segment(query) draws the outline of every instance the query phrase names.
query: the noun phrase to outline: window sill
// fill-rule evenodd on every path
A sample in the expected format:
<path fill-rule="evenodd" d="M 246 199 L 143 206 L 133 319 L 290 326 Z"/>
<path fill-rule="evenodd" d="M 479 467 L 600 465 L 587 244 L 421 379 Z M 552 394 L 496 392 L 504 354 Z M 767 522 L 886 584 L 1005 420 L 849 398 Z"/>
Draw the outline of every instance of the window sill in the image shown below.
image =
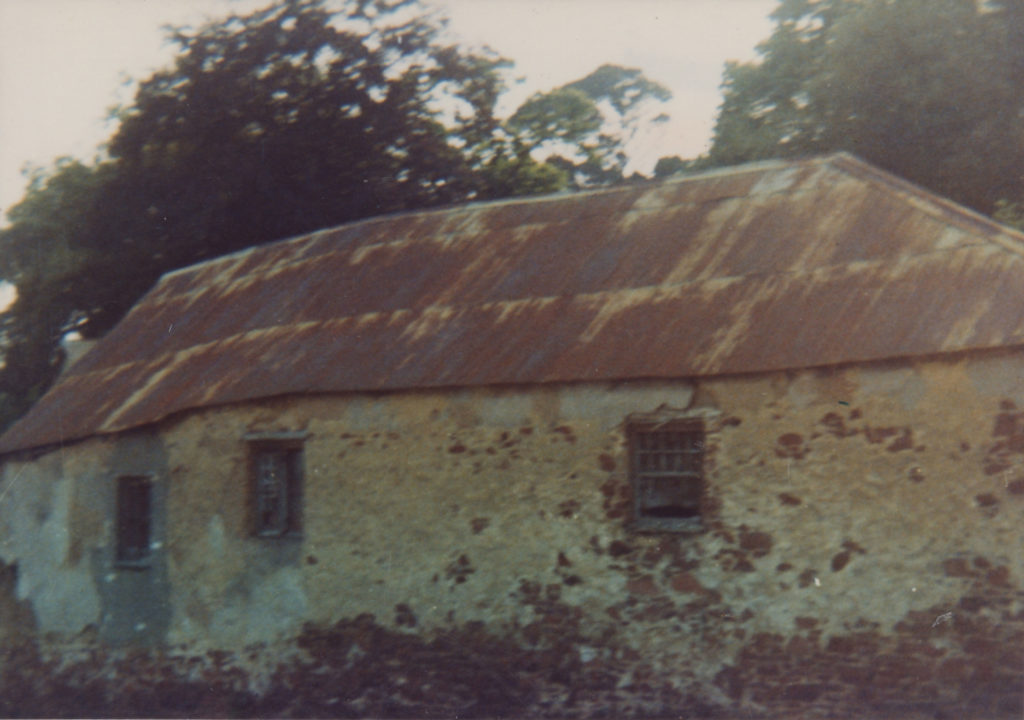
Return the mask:
<path fill-rule="evenodd" d="M 128 570 L 139 571 L 151 569 L 151 562 L 148 558 L 141 560 L 117 560 L 114 564 L 115 569 L 122 570 Z"/>
<path fill-rule="evenodd" d="M 305 536 L 300 532 L 274 533 L 266 532 L 268 533 L 256 533 L 252 536 L 257 540 L 278 541 L 286 541 L 290 540 L 295 541 L 301 541 Z"/>
<path fill-rule="evenodd" d="M 643 533 L 664 533 L 695 534 L 702 533 L 705 528 L 700 518 L 662 518 L 643 517 L 634 519 L 632 528 L 634 532 Z"/>

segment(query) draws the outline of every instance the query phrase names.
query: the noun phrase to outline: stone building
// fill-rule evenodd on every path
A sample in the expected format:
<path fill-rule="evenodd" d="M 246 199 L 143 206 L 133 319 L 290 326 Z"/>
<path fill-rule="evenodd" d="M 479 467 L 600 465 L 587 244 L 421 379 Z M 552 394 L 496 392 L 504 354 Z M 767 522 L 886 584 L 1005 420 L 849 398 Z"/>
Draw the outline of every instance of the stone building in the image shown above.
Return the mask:
<path fill-rule="evenodd" d="M 408 711 L 553 714 L 871 715 L 936 717 L 936 713 L 1019 717 L 1024 676 L 1024 236 L 843 154 L 810 160 L 761 163 L 654 184 L 383 217 L 255 248 L 170 273 L 0 441 L 0 635 L 32 643 L 40 664 L 57 659 L 68 684 L 124 691 L 125 656 L 138 674 L 168 667 L 177 684 L 193 682 L 271 712 L 401 714 Z"/>

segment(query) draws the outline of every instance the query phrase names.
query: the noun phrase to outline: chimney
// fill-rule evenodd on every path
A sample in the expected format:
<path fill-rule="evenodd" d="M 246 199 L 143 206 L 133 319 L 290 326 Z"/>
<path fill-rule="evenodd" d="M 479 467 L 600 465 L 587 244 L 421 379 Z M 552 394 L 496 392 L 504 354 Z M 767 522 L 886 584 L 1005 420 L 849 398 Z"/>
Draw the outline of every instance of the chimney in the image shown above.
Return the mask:
<path fill-rule="evenodd" d="M 65 337 L 61 343 L 65 356 L 62 368 L 58 377 L 63 377 L 73 365 L 91 349 L 96 344 L 97 340 L 88 340 L 79 338 L 75 339 Z"/>

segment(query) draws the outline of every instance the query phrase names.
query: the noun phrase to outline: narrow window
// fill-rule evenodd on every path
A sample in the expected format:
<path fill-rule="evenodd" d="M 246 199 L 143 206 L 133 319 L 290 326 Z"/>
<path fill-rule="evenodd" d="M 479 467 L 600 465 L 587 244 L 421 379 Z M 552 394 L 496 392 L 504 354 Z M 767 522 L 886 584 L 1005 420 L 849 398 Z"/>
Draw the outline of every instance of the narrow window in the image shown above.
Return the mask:
<path fill-rule="evenodd" d="M 629 445 L 634 496 L 635 527 L 640 530 L 692 530 L 700 528 L 701 497 L 703 493 L 705 436 L 703 425 L 699 422 L 681 422 L 631 425 L 629 429 Z"/>
<path fill-rule="evenodd" d="M 152 505 L 152 486 L 149 477 L 127 476 L 118 478 L 117 483 L 117 531 L 116 560 L 118 564 L 144 566 L 148 564 L 150 552 L 152 521 L 151 515 Z"/>
<path fill-rule="evenodd" d="M 254 517 L 254 533 L 260 537 L 280 537 L 299 534 L 301 530 L 302 478 L 302 446 L 293 442 L 253 442 L 251 453 L 253 513 Z"/>

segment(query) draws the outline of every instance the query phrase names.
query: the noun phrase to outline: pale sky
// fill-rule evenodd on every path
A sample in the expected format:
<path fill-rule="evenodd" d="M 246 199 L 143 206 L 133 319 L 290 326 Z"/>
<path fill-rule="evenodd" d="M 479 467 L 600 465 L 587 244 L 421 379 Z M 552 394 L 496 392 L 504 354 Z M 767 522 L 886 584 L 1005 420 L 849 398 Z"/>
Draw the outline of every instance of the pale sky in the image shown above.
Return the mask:
<path fill-rule="evenodd" d="M 509 80 L 510 91 L 500 106 L 506 116 L 532 92 L 545 91 L 582 77 L 604 62 L 638 68 L 673 91 L 674 97 L 666 109 L 673 120 L 639 139 L 631 149 L 635 168 L 648 173 L 659 156 L 695 157 L 707 149 L 717 105 L 723 64 L 727 59 L 753 60 L 755 45 L 770 34 L 768 15 L 778 0 L 427 0 L 451 17 L 450 30 L 462 44 L 487 45 L 516 63 Z M 130 102 L 133 94 L 129 79 L 141 80 L 170 61 L 173 48 L 164 44 L 161 26 L 189 24 L 265 6 L 268 0 L 0 0 L 0 209 L 5 210 L 21 198 L 26 182 L 20 171 L 27 165 L 47 166 L 64 154 L 91 160 L 98 145 L 110 136 L 114 128 L 104 121 L 108 110 L 119 102 Z"/>

